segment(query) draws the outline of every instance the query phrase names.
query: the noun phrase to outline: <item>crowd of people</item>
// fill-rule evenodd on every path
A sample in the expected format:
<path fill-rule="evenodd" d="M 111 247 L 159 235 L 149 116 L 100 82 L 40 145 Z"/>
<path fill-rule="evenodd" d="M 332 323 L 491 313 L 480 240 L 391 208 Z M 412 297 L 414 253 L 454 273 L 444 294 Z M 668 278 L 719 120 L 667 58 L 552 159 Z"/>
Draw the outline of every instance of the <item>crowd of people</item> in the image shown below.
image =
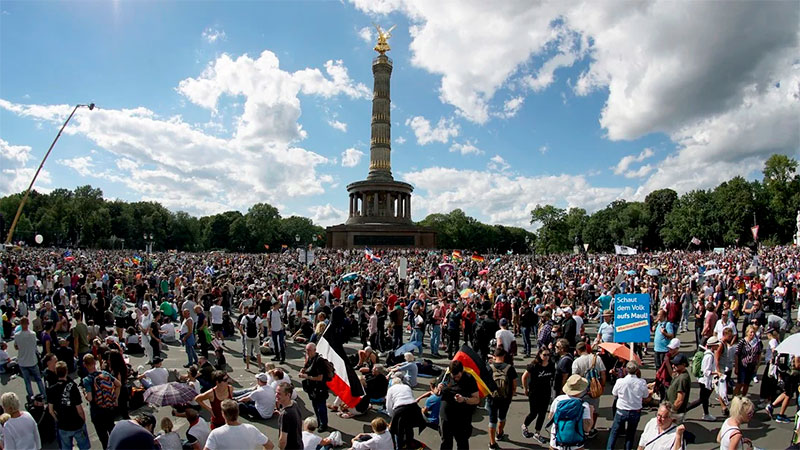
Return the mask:
<path fill-rule="evenodd" d="M 792 422 L 787 412 L 800 386 L 800 358 L 775 350 L 800 319 L 791 316 L 796 300 L 800 252 L 793 247 L 764 247 L 755 254 L 745 247 L 716 252 L 673 251 L 630 255 L 464 255 L 451 251 L 385 250 L 379 259 L 364 251 L 316 250 L 313 264 L 303 265 L 292 252 L 261 254 L 164 252 L 139 257 L 123 251 L 34 249 L 0 253 L 0 308 L 2 312 L 0 376 L 21 375 L 27 395 L 23 403 L 12 391 L 2 394 L 2 448 L 37 449 L 56 440 L 60 448 L 90 448 L 87 422 L 91 422 L 104 449 L 328 448 L 343 445 L 358 449 L 420 448 L 419 434 L 426 426 L 438 430 L 442 449 L 475 447 L 482 438 L 492 449 L 508 438 L 506 417 L 515 395 L 527 397 L 529 406 L 520 437 L 554 449 L 613 448 L 622 439 L 626 449 L 681 449 L 695 437 L 684 427 L 687 412 L 701 405 L 704 421 L 719 421 L 709 410 L 718 402 L 723 419 L 717 440 L 722 450 L 741 448 L 748 439 L 743 428 L 757 410 L 778 422 Z M 614 317 L 614 296 L 627 293 L 648 293 L 651 300 L 652 341 L 616 352 Z M 145 404 L 144 395 L 172 383 L 190 386 L 190 398 L 172 406 L 172 417 L 158 423 L 152 413 L 129 414 Z M 361 386 L 346 392 L 331 388 L 332 374 L 348 377 L 316 348 L 346 345 L 358 348 L 343 361 Z M 373 410 L 377 417 L 370 422 L 373 433 L 360 433 L 347 443 L 328 424 L 329 413 L 352 419 Z M 613 421 L 606 443 L 597 442 L 600 397 L 614 396 Z M 235 390 L 230 383 L 230 357 L 240 357 L 255 381 L 251 388 Z M 488 414 L 487 438 L 473 436 L 471 417 L 482 403 Z M 257 421 L 280 417 L 272 439 L 239 417 Z M 287 347 L 303 351 L 305 364 L 298 372 L 286 365 Z M 164 358 L 181 358 L 169 348 L 183 348 L 185 372 L 163 368 Z M 300 390 L 314 416 L 303 420 L 297 394 Z M 647 407 L 658 412 L 639 432 L 639 420 Z M 131 367 L 129 355 L 143 355 L 151 367 Z M 179 436 L 172 420 L 187 420 L 187 431 Z M 428 392 L 416 396 L 412 390 L 428 379 Z M 678 335 L 694 329 L 694 342 L 682 342 Z M 644 379 L 642 368 L 656 370 L 653 379 Z M 458 356 L 467 351 L 474 366 Z M 748 392 L 760 380 L 760 393 Z"/>

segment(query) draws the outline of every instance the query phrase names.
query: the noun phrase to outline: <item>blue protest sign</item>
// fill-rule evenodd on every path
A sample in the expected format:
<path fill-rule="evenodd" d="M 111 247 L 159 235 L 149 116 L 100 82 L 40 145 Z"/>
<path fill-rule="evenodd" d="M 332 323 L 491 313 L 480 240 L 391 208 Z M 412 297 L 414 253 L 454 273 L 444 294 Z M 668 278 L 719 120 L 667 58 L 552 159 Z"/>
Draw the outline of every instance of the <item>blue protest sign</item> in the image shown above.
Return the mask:
<path fill-rule="evenodd" d="M 620 343 L 627 343 L 631 342 L 635 343 L 650 342 L 650 294 L 619 294 L 614 296 L 614 324 L 615 330 L 614 341 Z"/>

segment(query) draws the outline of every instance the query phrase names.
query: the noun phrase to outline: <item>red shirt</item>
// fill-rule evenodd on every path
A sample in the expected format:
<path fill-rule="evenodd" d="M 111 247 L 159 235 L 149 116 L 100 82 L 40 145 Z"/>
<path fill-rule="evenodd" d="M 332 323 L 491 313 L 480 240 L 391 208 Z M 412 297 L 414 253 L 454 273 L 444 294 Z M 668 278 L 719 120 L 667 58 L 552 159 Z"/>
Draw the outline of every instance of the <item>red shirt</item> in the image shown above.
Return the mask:
<path fill-rule="evenodd" d="M 387 301 L 388 309 L 391 310 L 393 309 L 396 302 L 398 298 L 397 295 L 393 294 L 390 294 Z"/>

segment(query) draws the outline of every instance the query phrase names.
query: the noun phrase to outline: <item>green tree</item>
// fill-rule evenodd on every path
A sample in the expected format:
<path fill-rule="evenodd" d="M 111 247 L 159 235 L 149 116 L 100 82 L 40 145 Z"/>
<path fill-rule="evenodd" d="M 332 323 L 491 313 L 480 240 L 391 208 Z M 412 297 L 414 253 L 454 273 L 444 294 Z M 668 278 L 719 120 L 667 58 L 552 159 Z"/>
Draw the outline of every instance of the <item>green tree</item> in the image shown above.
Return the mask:
<path fill-rule="evenodd" d="M 666 217 L 673 208 L 675 203 L 678 199 L 678 195 L 673 189 L 659 189 L 648 194 L 645 198 L 645 205 L 649 216 L 648 230 L 644 242 L 645 247 L 651 249 L 660 249 L 664 248 L 664 242 L 660 235 L 660 229 L 663 225 Z"/>

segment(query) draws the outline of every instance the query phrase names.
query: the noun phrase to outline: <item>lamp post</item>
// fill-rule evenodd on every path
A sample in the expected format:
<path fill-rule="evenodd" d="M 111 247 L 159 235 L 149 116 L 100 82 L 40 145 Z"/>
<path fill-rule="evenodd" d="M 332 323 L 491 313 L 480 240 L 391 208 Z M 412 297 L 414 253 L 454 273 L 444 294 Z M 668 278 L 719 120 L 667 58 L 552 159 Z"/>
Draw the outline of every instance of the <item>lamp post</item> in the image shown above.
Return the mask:
<path fill-rule="evenodd" d="M 6 239 L 6 245 L 10 244 L 12 239 L 15 228 L 21 215 L 22 210 L 29 196 L 31 190 L 45 162 L 66 126 L 79 107 L 86 107 L 90 110 L 94 110 L 95 106 L 94 102 L 87 105 L 81 104 L 77 104 L 65 121 L 43 158 L 30 183 L 19 205 L 13 220 Z"/>
<path fill-rule="evenodd" d="M 152 253 L 152 249 L 154 241 L 154 235 L 151 233 L 149 234 L 145 232 L 143 236 L 146 244 L 146 250 L 148 254 Z"/>

